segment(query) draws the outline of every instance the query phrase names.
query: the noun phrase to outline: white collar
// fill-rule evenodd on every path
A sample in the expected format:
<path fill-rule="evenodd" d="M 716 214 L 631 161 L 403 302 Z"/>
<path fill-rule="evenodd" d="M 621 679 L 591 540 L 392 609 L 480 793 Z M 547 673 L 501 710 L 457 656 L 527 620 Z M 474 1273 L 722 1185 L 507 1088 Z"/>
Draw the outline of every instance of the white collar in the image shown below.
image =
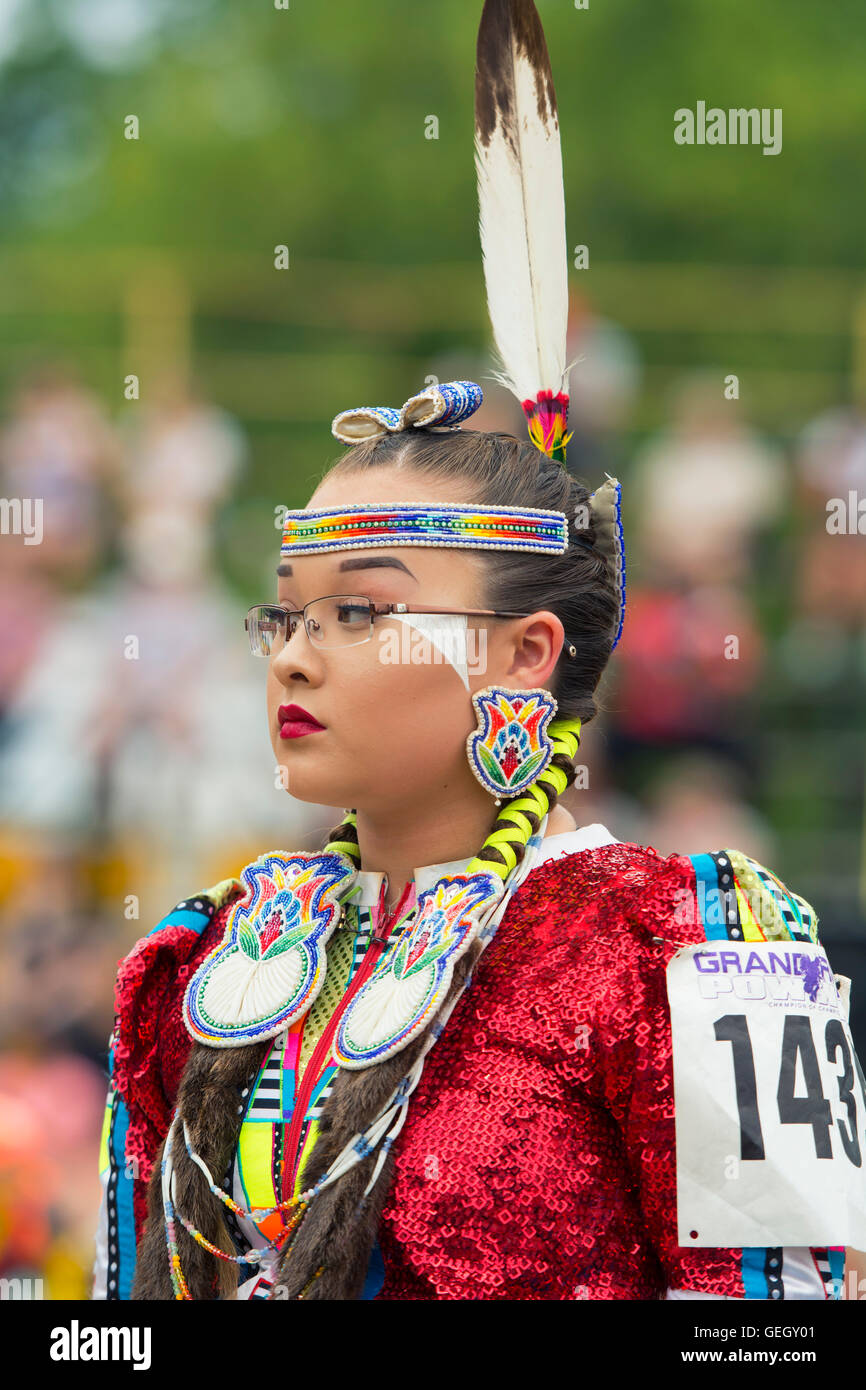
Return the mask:
<path fill-rule="evenodd" d="M 565 855 L 618 842 L 602 824 L 594 823 L 589 825 L 546 837 L 542 842 L 535 868 Z M 381 872 L 358 870 L 346 896 L 359 905 L 373 907 L 378 903 L 381 887 L 386 876 Z M 464 872 L 474 855 L 463 859 L 424 866 L 414 869 L 415 890 L 417 895 L 432 887 L 440 877 Z"/>

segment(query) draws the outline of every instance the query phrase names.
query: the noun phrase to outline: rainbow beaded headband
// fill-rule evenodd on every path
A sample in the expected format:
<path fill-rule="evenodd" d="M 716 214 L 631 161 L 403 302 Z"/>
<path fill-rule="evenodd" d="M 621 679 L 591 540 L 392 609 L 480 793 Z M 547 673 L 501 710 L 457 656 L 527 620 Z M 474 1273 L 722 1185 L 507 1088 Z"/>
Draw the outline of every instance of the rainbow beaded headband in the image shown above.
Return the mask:
<path fill-rule="evenodd" d="M 559 555 L 568 548 L 568 523 L 564 513 L 535 509 L 465 505 L 423 505 L 402 503 L 386 506 L 379 504 L 359 504 L 354 507 L 287 511 L 284 516 L 281 551 L 282 555 L 298 555 L 374 546 L 409 545 L 531 551 Z"/>
<path fill-rule="evenodd" d="M 426 506 L 399 503 L 386 507 L 376 504 L 361 504 L 351 508 L 287 511 L 284 517 L 281 553 L 298 555 L 343 549 L 397 544 L 530 551 L 559 555 L 568 548 L 568 524 L 565 514 L 537 509 L 464 505 Z M 460 423 L 476 412 L 484 400 L 481 386 L 468 380 L 435 385 L 413 396 L 399 409 L 383 406 L 354 408 L 337 414 L 331 426 L 335 438 L 348 445 L 416 428 L 458 429 Z"/>
<path fill-rule="evenodd" d="M 531 508 L 402 504 L 358 504 L 351 508 L 285 510 L 283 517 L 281 554 L 288 556 L 392 545 L 412 545 L 563 554 L 569 547 L 569 523 L 564 513 Z M 453 430 L 478 410 L 483 400 L 482 388 L 475 382 L 458 381 L 434 385 L 408 399 L 400 409 L 383 406 L 351 408 L 335 416 L 331 433 L 348 446 L 417 428 Z M 619 482 L 611 477 L 591 498 L 598 536 L 597 548 L 578 534 L 571 542 L 596 550 L 604 557 L 620 603 L 612 650 L 620 640 L 625 610 L 625 570 Z M 523 402 L 529 421 L 529 433 L 537 448 L 564 463 L 568 397 L 542 390 L 535 401 Z"/>

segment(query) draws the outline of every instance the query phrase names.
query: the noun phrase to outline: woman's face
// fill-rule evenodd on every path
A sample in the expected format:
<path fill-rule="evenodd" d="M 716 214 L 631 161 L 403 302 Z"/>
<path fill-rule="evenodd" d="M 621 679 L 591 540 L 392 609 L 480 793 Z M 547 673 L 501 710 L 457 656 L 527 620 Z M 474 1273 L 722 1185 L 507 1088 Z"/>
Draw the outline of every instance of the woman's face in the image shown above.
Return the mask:
<path fill-rule="evenodd" d="M 481 791 L 466 761 L 466 738 L 477 727 L 470 694 L 496 682 L 515 689 L 548 684 L 562 645 L 563 627 L 553 613 L 538 613 L 531 619 L 469 619 L 469 692 L 456 668 L 421 634 L 393 618 L 375 618 L 369 641 L 338 648 L 319 648 L 311 642 L 301 622 L 292 637 L 270 658 L 267 687 L 269 729 L 274 752 L 287 792 L 301 800 L 333 806 L 362 808 L 372 813 L 425 802 L 426 798 Z M 282 558 L 277 585 L 277 604 L 297 610 L 316 598 L 341 594 L 363 595 L 377 604 L 392 602 L 460 610 L 488 608 L 483 551 L 395 545 Z M 323 480 L 308 508 L 349 507 L 356 503 L 455 503 L 472 499 L 458 495 L 454 485 L 404 470 L 385 468 Z M 280 711 L 286 705 L 297 705 L 324 727 L 299 737 L 282 736 L 287 724 Z"/>

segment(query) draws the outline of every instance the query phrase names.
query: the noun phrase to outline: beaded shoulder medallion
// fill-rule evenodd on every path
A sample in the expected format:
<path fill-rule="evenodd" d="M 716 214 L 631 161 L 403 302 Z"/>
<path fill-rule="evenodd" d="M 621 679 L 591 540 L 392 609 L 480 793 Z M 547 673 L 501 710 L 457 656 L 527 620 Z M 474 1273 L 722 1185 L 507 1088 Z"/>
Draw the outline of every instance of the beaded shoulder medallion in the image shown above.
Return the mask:
<path fill-rule="evenodd" d="M 367 982 L 347 1007 L 334 1039 L 333 1052 L 338 1065 L 348 1069 L 363 1069 L 402 1049 L 425 1026 L 441 1006 L 450 987 L 454 965 L 480 931 L 482 915 L 502 896 L 502 883 L 493 875 L 482 871 L 474 875 L 459 874 L 442 879 L 419 896 L 414 919 L 384 955 Z"/>
<path fill-rule="evenodd" d="M 194 1040 L 213 1047 L 235 1047 L 275 1036 L 306 1012 L 320 991 L 326 972 L 325 946 L 340 917 L 340 898 L 357 873 L 349 857 L 337 852 L 283 854 L 274 852 L 262 855 L 240 874 L 245 891 L 231 909 L 222 943 L 203 961 L 186 990 L 183 1008 L 184 1024 Z"/>

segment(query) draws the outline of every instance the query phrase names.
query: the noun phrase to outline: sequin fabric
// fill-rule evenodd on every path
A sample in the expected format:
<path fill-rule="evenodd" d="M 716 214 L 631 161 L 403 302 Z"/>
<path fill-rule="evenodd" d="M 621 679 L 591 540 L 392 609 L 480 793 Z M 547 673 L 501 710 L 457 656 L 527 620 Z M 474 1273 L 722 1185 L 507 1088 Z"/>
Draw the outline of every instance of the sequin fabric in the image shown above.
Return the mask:
<path fill-rule="evenodd" d="M 521 887 L 441 1038 L 430 1053 L 395 1150 L 396 1174 L 383 1211 L 379 1234 L 386 1274 L 378 1299 L 656 1299 L 672 1286 L 740 1297 L 739 1251 L 679 1248 L 676 1239 L 675 1135 L 671 1041 L 664 968 L 678 945 L 704 939 L 695 906 L 695 876 L 689 860 L 627 843 L 570 855 L 535 870 Z"/>

